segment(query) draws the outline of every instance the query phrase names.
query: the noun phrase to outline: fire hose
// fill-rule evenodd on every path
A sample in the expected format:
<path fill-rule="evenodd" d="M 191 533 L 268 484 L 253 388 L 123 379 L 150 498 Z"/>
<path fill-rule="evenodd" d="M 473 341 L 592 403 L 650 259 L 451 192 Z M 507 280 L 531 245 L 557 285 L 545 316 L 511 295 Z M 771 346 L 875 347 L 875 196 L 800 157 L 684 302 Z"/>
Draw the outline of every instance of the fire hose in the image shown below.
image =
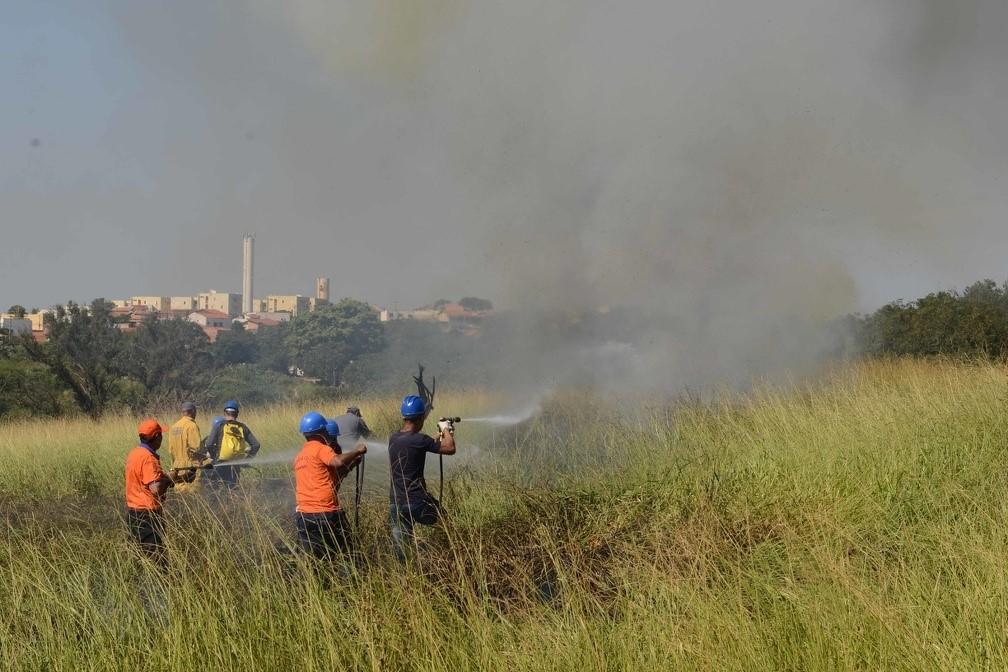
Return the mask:
<path fill-rule="evenodd" d="M 446 430 L 454 437 L 454 424 L 462 421 L 461 417 L 454 417 L 443 417 L 439 418 L 438 425 L 442 431 Z M 443 455 L 439 453 L 439 493 L 438 502 L 440 503 L 443 498 L 443 487 L 444 483 L 443 466 Z"/>
<path fill-rule="evenodd" d="M 359 522 L 359 515 L 363 484 L 363 471 L 365 463 L 365 456 L 361 456 L 360 462 L 355 468 L 355 482 L 354 505 L 354 526 L 358 534 L 360 533 Z"/>

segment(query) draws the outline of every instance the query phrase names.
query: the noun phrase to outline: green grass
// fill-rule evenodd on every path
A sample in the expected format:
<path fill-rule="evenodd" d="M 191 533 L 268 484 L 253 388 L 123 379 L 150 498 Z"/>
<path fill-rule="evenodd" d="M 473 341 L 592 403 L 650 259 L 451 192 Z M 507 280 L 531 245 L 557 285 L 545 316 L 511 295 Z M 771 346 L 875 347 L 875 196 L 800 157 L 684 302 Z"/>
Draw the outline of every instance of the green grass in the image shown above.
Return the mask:
<path fill-rule="evenodd" d="M 365 561 L 351 575 L 276 556 L 274 545 L 291 541 L 289 471 L 281 464 L 249 479 L 245 497 L 218 509 L 195 497 L 171 499 L 170 565 L 163 575 L 135 558 L 120 526 L 121 469 L 136 419 L 0 425 L 0 511 L 6 525 L 0 546 L 0 660 L 14 669 L 338 669 L 426 670 L 765 669 L 1004 669 L 1008 664 L 1008 506 L 1006 500 L 1008 370 L 997 364 L 890 361 L 841 368 L 815 385 L 731 395 L 675 407 L 626 401 L 621 408 L 575 392 L 555 396 L 534 421 L 500 432 L 461 424 L 446 493 L 450 516 L 442 529 L 425 530 L 423 560 L 405 569 L 389 558 L 383 464 L 373 454 L 360 539 Z M 302 409 L 279 407 L 244 414 L 271 453 L 294 449 L 300 443 L 292 429 Z M 492 395 L 446 394 L 440 407 L 467 416 L 490 408 Z M 361 405 L 382 432 L 394 426 L 395 399 Z"/>

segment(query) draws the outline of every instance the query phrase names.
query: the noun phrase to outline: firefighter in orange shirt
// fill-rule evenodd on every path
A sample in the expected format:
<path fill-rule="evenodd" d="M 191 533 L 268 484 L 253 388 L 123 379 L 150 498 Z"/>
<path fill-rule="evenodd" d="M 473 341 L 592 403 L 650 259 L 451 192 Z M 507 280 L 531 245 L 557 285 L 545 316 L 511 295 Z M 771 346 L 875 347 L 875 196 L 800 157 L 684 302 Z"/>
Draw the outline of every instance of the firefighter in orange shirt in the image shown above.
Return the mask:
<path fill-rule="evenodd" d="M 326 419 L 319 412 L 308 412 L 300 421 L 299 429 L 307 441 L 294 461 L 296 500 L 295 524 L 300 548 L 318 558 L 329 558 L 337 550 L 352 551 L 351 530 L 345 513 L 341 508 L 337 493 L 342 477 L 361 461 L 367 449 L 363 444 L 347 452 L 341 452 L 337 442 L 335 448 L 330 445 Z"/>
<path fill-rule="evenodd" d="M 175 485 L 175 479 L 189 483 L 195 476 L 195 470 L 176 471 L 172 469 L 173 476 L 166 475 L 162 469 L 157 451 L 161 445 L 165 428 L 152 418 L 141 422 L 138 427 L 139 444 L 128 454 L 125 467 L 125 496 L 127 511 L 127 523 L 131 538 L 137 542 L 141 551 L 148 557 L 161 563 L 164 559 L 162 505 L 168 490 Z"/>

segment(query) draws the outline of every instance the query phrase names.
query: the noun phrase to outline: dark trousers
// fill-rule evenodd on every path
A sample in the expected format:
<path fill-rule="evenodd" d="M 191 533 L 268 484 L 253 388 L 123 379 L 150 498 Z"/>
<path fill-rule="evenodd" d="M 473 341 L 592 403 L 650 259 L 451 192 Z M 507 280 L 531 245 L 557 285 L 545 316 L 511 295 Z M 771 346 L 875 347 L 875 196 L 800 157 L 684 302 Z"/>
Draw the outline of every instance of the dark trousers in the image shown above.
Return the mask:
<path fill-rule="evenodd" d="M 423 500 L 404 507 L 399 507 L 393 504 L 390 508 L 391 533 L 394 553 L 399 560 L 405 561 L 410 547 L 415 545 L 413 530 L 415 524 L 432 525 L 438 522 L 441 513 L 440 504 L 436 498 L 430 496 Z"/>
<path fill-rule="evenodd" d="M 131 539 L 137 543 L 142 553 L 153 560 L 161 562 L 164 558 L 164 547 L 163 543 L 164 527 L 164 520 L 162 511 L 158 510 L 134 509 L 127 509 L 127 525 Z"/>
<path fill-rule="evenodd" d="M 239 486 L 241 466 L 228 466 L 225 464 L 214 465 L 214 468 L 206 472 L 206 482 L 211 483 L 214 487 L 221 486 L 231 490 Z"/>
<path fill-rule="evenodd" d="M 295 513 L 295 523 L 297 531 L 298 543 L 301 550 L 318 558 L 330 558 L 339 553 L 347 553 L 353 550 L 351 530 L 346 514 L 342 511 L 321 513 Z"/>

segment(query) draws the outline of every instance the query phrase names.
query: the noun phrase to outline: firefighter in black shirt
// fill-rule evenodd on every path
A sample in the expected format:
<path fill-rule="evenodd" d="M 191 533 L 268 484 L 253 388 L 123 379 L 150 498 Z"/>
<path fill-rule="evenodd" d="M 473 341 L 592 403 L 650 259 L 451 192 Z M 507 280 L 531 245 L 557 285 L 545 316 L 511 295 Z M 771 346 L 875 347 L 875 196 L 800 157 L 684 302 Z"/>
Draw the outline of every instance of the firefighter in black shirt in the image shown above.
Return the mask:
<path fill-rule="evenodd" d="M 421 432 L 428 412 L 423 400 L 414 394 L 404 398 L 402 408 L 403 428 L 389 438 L 389 450 L 391 483 L 390 492 L 390 514 L 393 544 L 396 555 L 402 560 L 406 559 L 408 545 L 413 545 L 413 527 L 416 523 L 434 525 L 440 517 L 440 503 L 427 490 L 424 474 L 425 459 L 427 454 L 453 455 L 457 451 L 449 423 L 439 424 L 439 438 L 435 439 Z"/>

